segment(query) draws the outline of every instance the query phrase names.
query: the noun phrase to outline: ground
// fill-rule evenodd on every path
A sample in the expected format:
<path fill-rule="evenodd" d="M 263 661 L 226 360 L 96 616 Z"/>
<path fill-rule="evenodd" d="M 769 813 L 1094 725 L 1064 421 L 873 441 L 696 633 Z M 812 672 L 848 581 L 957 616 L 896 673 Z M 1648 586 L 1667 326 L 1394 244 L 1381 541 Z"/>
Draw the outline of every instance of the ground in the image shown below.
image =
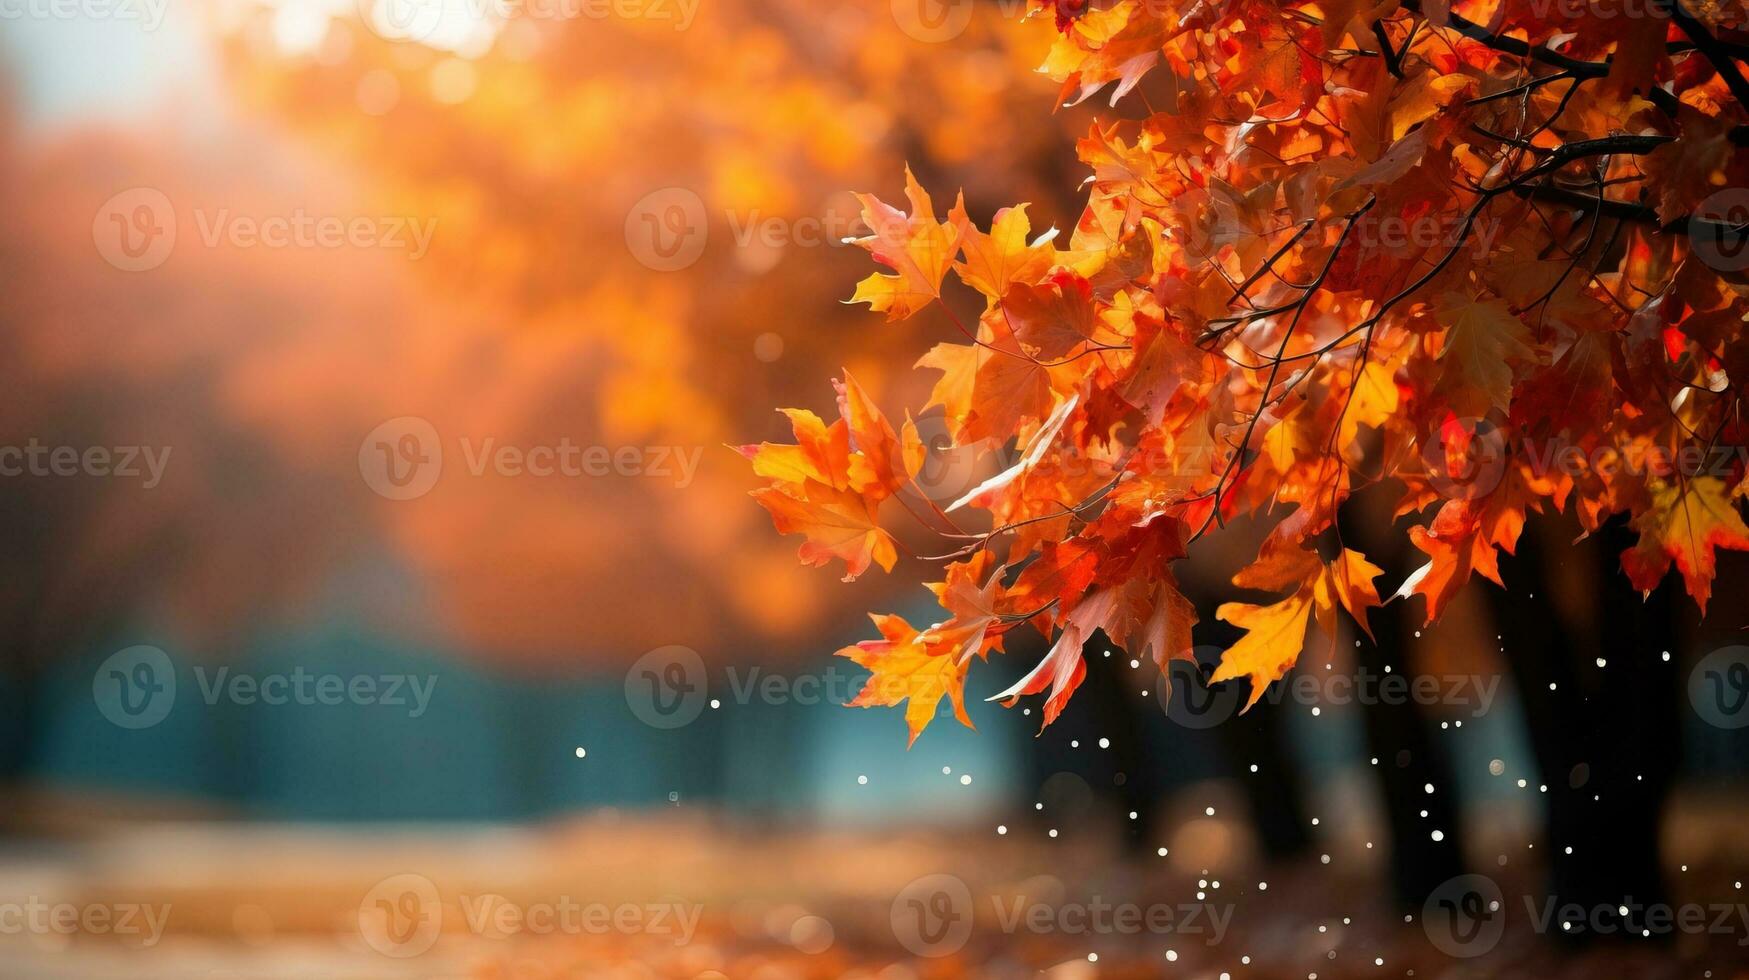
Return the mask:
<path fill-rule="evenodd" d="M 325 828 L 153 823 L 54 844 L 13 842 L 0 858 L 0 903 L 106 908 L 116 931 L 131 906 L 163 908 L 166 917 L 160 940 L 149 945 L 143 929 L 116 936 L 101 928 L 63 934 L 0 917 L 0 976 L 103 977 L 1027 978 L 1749 977 L 1749 913 L 1738 881 L 1749 874 L 1729 806 L 1686 800 L 1670 820 L 1675 849 L 1704 858 L 1706 866 L 1671 866 L 1677 900 L 1709 909 L 1695 933 L 1587 944 L 1541 936 L 1535 929 L 1541 877 L 1533 846 L 1485 869 L 1501 890 L 1503 934 L 1466 936 L 1473 957 L 1452 957 L 1436 949 L 1420 911 L 1405 913 L 1386 898 L 1374 860 L 1354 859 L 1348 842 L 1329 848 L 1339 856 L 1298 866 L 1264 868 L 1232 846 L 1202 845 L 1224 865 L 1204 871 L 1183 851 L 1197 838 L 1174 839 L 1177 852 L 1123 855 L 1104 843 L 1113 834 L 1047 834 L 1017 825 L 1004 835 L 987 827 L 960 831 L 836 832 L 727 825 L 683 812 L 598 814 L 534 828 Z M 923 933 L 916 908 L 946 913 Z M 1216 821 L 1197 831 L 1243 834 Z M 428 884 L 437 898 L 430 903 L 415 897 Z"/>

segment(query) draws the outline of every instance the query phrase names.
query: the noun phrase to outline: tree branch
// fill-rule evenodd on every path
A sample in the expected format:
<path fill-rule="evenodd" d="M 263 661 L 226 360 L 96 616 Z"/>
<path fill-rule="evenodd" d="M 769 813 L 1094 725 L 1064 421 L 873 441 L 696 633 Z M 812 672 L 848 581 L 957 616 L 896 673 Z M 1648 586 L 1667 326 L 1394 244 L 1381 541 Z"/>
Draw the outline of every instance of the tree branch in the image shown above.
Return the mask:
<path fill-rule="evenodd" d="M 1740 238 L 1746 234 L 1743 227 L 1695 215 L 1687 215 L 1667 221 L 1661 221 L 1655 208 L 1626 201 L 1611 199 L 1553 186 L 1519 186 L 1512 189 L 1518 197 L 1547 201 L 1567 206 L 1579 211 L 1595 211 L 1607 217 L 1649 225 L 1666 234 L 1689 235 L 1696 233 L 1718 235 L 1722 238 Z"/>
<path fill-rule="evenodd" d="M 1401 62 L 1401 55 L 1390 40 L 1381 20 L 1375 19 L 1371 25 L 1372 30 L 1379 43 L 1388 70 L 1396 79 L 1404 79 Z"/>
<path fill-rule="evenodd" d="M 1742 107 L 1749 110 L 1749 80 L 1744 77 L 1730 50 L 1711 33 L 1704 24 L 1686 10 L 1681 0 L 1655 0 L 1656 6 L 1663 8 L 1682 32 L 1689 37 L 1697 49 L 1713 66 Z"/>
<path fill-rule="evenodd" d="M 1531 59 L 1566 70 L 1574 77 L 1580 79 L 1603 77 L 1609 73 L 1610 61 L 1590 62 L 1569 57 L 1542 46 L 1532 46 L 1521 39 L 1495 34 L 1483 26 L 1455 13 L 1447 13 L 1445 26 L 1496 51 Z M 1674 95 L 1655 84 L 1649 84 L 1647 98 L 1670 116 L 1675 117 L 1679 103 Z M 1426 19 L 1420 0 L 1403 0 L 1402 7 Z"/>

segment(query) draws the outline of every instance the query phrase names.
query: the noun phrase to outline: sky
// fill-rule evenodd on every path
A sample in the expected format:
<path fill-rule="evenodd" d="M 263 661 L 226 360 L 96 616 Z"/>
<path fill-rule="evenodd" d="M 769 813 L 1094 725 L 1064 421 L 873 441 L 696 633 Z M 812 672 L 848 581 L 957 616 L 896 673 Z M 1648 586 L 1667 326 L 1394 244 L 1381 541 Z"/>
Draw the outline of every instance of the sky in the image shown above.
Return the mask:
<path fill-rule="evenodd" d="M 210 59 L 198 42 L 198 26 L 172 6 L 172 0 L 0 0 L 0 54 L 24 119 L 31 127 L 92 119 L 125 123 L 163 105 L 172 92 L 194 93 L 213 74 Z M 115 5 L 109 14 L 96 16 L 107 4 Z M 56 10 L 71 12 L 73 16 L 56 16 Z"/>

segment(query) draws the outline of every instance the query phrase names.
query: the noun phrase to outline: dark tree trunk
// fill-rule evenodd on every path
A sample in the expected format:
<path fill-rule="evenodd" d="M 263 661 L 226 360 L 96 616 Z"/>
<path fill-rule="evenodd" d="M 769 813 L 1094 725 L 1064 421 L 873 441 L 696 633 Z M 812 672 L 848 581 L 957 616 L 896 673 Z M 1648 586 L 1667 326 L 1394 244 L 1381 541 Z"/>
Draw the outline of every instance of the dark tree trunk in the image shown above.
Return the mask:
<path fill-rule="evenodd" d="M 1390 869 L 1395 898 L 1406 911 L 1419 913 L 1428 895 L 1442 883 L 1465 872 L 1460 807 L 1449 754 L 1435 737 L 1431 721 L 1412 698 L 1384 698 L 1361 706 L 1367 749 L 1373 759 L 1390 838 Z M 1412 677 L 1404 653 L 1423 609 L 1419 603 L 1398 599 L 1371 611 L 1369 619 L 1376 643 L 1357 632 L 1356 670 L 1377 680 L 1388 673 Z M 1341 525 L 1350 542 L 1384 570 L 1380 585 L 1404 581 L 1416 553 L 1376 501 L 1355 501 L 1344 507 Z"/>
<path fill-rule="evenodd" d="M 1506 589 L 1489 589 L 1496 622 L 1523 704 L 1547 807 L 1545 847 L 1551 896 L 1558 902 L 1606 909 L 1667 901 L 1659 851 L 1659 822 L 1680 754 L 1676 664 L 1662 655 L 1672 644 L 1675 587 L 1667 585 L 1643 600 L 1619 569 L 1619 553 L 1633 538 L 1617 523 L 1577 546 L 1550 547 L 1528 528 L 1515 558 L 1503 558 L 1501 567 Z M 1578 572 L 1595 593 L 1593 623 L 1569 622 L 1553 613 L 1548 590 L 1551 570 L 1566 562 L 1581 562 Z"/>

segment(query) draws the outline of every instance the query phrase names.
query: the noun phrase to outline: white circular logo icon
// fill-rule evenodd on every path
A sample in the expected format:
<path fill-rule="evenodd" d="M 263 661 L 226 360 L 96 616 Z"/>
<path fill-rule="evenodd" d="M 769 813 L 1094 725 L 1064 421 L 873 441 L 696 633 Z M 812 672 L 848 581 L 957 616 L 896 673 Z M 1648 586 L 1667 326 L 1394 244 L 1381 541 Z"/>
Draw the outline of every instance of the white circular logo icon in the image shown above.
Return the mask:
<path fill-rule="evenodd" d="M 1504 931 L 1506 915 L 1502 893 L 1494 881 L 1484 875 L 1468 874 L 1449 879 L 1433 891 L 1424 904 L 1422 919 L 1423 928 L 1431 943 L 1444 954 L 1459 958 L 1472 958 L 1489 952 L 1498 944 Z"/>
<path fill-rule="evenodd" d="M 437 430 L 428 420 L 414 416 L 403 416 L 383 422 L 366 435 L 358 450 L 358 467 L 364 482 L 376 493 L 390 500 L 408 500 L 421 497 L 432 489 L 442 472 L 442 446 Z"/>
<path fill-rule="evenodd" d="M 973 0 L 891 0 L 890 6 L 893 18 L 901 30 L 913 39 L 927 43 L 943 43 L 959 37 L 969 26 L 973 13 Z"/>
<path fill-rule="evenodd" d="M 434 944 L 442 928 L 442 908 L 437 888 L 431 880 L 419 874 L 405 873 L 383 879 L 364 896 L 358 908 L 358 923 L 361 935 L 371 948 L 386 956 L 404 958 L 422 954 Z"/>
<path fill-rule="evenodd" d="M 1213 673 L 1222 651 L 1213 646 L 1199 645 L 1192 650 L 1193 659 L 1174 659 L 1169 661 L 1166 675 L 1159 680 L 1156 690 L 1156 699 L 1169 720 L 1183 727 L 1196 730 L 1213 728 L 1238 714 L 1242 699 L 1240 686 L 1229 681 L 1210 686 L 1207 679 Z"/>
<path fill-rule="evenodd" d="M 936 414 L 915 420 L 917 435 L 924 448 L 923 462 L 913 481 L 918 490 L 928 499 L 937 502 L 947 502 L 957 500 L 979 483 L 985 468 L 980 466 L 980 449 L 974 446 L 955 446 L 944 416 Z M 1008 450 L 1000 449 L 995 452 L 995 465 L 989 472 L 1000 472 L 1014 463 Z"/>
<path fill-rule="evenodd" d="M 932 958 L 950 955 L 962 949 L 969 940 L 973 924 L 973 905 L 971 893 L 964 881 L 953 875 L 935 874 L 915 879 L 897 894 L 890 909 L 890 920 L 894 936 L 905 949 L 918 956 Z"/>
<path fill-rule="evenodd" d="M 626 674 L 624 685 L 626 701 L 633 714 L 646 725 L 665 730 L 680 728 L 694 721 L 703 710 L 707 697 L 708 680 L 705 665 L 699 654 L 688 646 L 670 645 L 651 650 L 634 662 Z"/>
<path fill-rule="evenodd" d="M 165 719 L 175 702 L 177 684 L 173 663 L 161 648 L 139 644 L 114 653 L 99 666 L 93 677 L 93 696 L 101 715 L 119 727 L 136 730 L 154 726 Z"/>
<path fill-rule="evenodd" d="M 666 272 L 688 268 L 702 256 L 708 235 L 705 202 L 694 192 L 684 187 L 668 187 L 648 193 L 631 208 L 625 220 L 624 235 L 628 248 L 636 260 L 651 270 Z"/>
<path fill-rule="evenodd" d="M 1468 500 L 1487 496 L 1498 486 L 1504 474 L 1507 462 L 1504 432 L 1498 425 L 1485 418 L 1465 417 L 1449 421 L 1430 433 L 1422 448 L 1422 458 L 1431 486 L 1444 497 L 1454 500 Z"/>
<path fill-rule="evenodd" d="M 115 194 L 99 208 L 92 225 L 93 241 L 101 257 L 112 266 L 125 272 L 142 272 L 157 268 L 169 258 L 176 240 L 176 216 L 168 197 L 156 188 L 138 187 Z"/>
<path fill-rule="evenodd" d="M 1689 698 L 1697 714 L 1709 724 L 1722 729 L 1738 729 L 1749 725 L 1749 646 L 1733 645 L 1716 650 L 1701 660 L 1690 674 L 1688 685 Z"/>
<path fill-rule="evenodd" d="M 468 11 L 459 8 L 453 15 L 448 8 L 449 0 L 356 0 L 362 21 L 372 32 L 386 40 L 395 41 L 423 41 L 433 36 L 448 16 L 465 16 Z"/>
<path fill-rule="evenodd" d="M 1749 188 L 1730 188 L 1713 193 L 1700 202 L 1689 222 L 1689 239 L 1694 254 L 1710 267 L 1720 272 L 1739 272 L 1749 267 Z"/>

